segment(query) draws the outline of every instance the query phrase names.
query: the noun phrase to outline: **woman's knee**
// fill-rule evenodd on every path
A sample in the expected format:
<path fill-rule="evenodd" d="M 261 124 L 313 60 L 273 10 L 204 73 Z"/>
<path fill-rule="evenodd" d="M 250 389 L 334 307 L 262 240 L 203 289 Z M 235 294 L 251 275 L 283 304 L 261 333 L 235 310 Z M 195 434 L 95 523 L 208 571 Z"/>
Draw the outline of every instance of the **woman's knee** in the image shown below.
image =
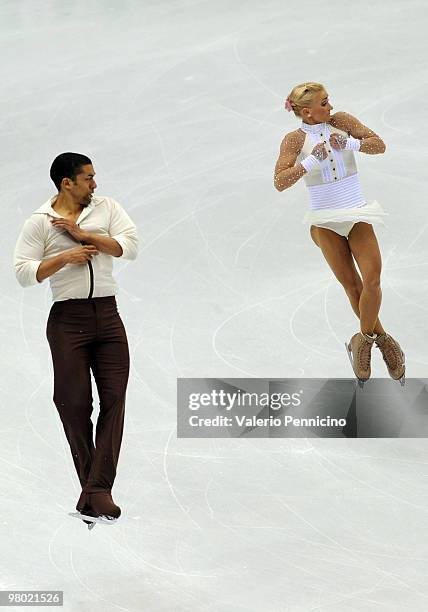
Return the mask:
<path fill-rule="evenodd" d="M 338 279 L 345 291 L 349 298 L 354 298 L 359 299 L 363 286 L 361 279 L 357 275 L 346 275 Z"/>
<path fill-rule="evenodd" d="M 381 286 L 380 274 L 374 273 L 371 274 L 363 276 L 363 287 L 371 291 L 376 291 L 380 290 Z"/>
<path fill-rule="evenodd" d="M 362 285 L 361 281 L 358 283 L 354 281 L 346 283 L 342 283 L 343 286 L 345 291 L 349 298 L 353 298 L 358 300 L 361 294 L 362 290 Z"/>

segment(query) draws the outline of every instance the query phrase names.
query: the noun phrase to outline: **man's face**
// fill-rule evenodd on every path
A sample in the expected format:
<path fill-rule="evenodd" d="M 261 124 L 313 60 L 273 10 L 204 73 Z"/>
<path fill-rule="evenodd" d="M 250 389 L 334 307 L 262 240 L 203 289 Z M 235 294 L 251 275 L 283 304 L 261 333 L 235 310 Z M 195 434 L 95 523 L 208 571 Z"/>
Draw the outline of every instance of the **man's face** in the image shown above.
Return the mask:
<path fill-rule="evenodd" d="M 75 200 L 84 207 L 88 206 L 90 204 L 94 190 L 96 189 L 97 185 L 94 179 L 95 173 L 93 166 L 90 164 L 81 166 L 80 174 L 76 175 L 75 181 L 70 182 L 70 193 Z"/>

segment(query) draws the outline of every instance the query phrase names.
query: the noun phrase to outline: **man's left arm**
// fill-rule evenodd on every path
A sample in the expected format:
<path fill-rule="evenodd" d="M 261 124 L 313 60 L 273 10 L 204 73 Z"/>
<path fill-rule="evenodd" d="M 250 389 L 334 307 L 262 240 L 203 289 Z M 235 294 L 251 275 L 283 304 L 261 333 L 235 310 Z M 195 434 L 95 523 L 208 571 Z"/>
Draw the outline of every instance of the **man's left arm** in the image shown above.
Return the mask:
<path fill-rule="evenodd" d="M 380 154 L 385 152 L 386 146 L 382 139 L 372 130 L 363 124 L 355 117 L 345 112 L 337 112 L 331 119 L 331 125 L 347 132 L 354 139 L 360 140 L 359 151 L 368 154 Z M 330 138 L 334 138 L 335 134 L 332 134 Z M 334 146 L 334 148 L 340 148 Z"/>
<path fill-rule="evenodd" d="M 111 200 L 112 205 L 109 230 L 110 239 L 117 244 L 121 252 L 118 256 L 122 256 L 124 259 L 135 260 L 138 253 L 138 236 L 136 226 L 120 204 L 114 200 Z M 95 242 L 91 244 L 97 245 Z"/>
<path fill-rule="evenodd" d="M 90 232 L 83 232 L 83 237 L 81 240 L 82 244 L 91 245 L 95 246 L 99 251 L 115 257 L 119 257 L 123 255 L 123 250 L 121 246 L 118 241 L 110 237 L 103 236 Z"/>

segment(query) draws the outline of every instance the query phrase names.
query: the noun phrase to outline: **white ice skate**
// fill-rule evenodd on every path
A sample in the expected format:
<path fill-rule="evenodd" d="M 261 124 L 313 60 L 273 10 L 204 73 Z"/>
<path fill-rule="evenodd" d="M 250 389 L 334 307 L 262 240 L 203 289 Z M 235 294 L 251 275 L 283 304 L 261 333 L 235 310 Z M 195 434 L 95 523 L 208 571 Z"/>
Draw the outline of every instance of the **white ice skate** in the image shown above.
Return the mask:
<path fill-rule="evenodd" d="M 70 512 L 69 515 L 70 516 L 89 523 L 88 528 L 90 531 L 97 523 L 104 524 L 108 524 L 110 525 L 116 523 L 118 519 L 104 515 L 102 515 L 95 517 L 88 515 L 83 514 L 77 511 L 78 512 Z"/>

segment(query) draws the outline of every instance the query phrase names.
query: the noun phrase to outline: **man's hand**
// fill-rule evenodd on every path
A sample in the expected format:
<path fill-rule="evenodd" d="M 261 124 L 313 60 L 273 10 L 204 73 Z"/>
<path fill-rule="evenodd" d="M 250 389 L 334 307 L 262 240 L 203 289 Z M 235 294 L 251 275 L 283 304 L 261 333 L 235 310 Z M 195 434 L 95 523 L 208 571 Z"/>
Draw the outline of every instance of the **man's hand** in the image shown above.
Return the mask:
<path fill-rule="evenodd" d="M 95 246 L 90 245 L 86 246 L 80 246 L 68 249 L 56 256 L 43 260 L 40 264 L 37 271 L 36 276 L 37 281 L 40 282 L 59 271 L 61 269 L 67 264 L 86 264 L 93 256 L 98 255 L 99 252 Z"/>
<path fill-rule="evenodd" d="M 64 218 L 56 219 L 56 218 L 50 221 L 55 226 L 68 232 L 73 238 L 79 242 L 91 245 L 97 252 L 92 254 L 98 254 L 98 251 L 117 257 L 121 256 L 123 252 L 121 245 L 114 239 L 108 236 L 104 236 L 89 232 L 83 231 L 76 223 L 69 219 Z M 83 262 L 70 262 L 73 263 L 85 263 Z"/>
<path fill-rule="evenodd" d="M 66 250 L 63 254 L 66 263 L 73 264 L 85 264 L 94 256 L 98 255 L 99 252 L 96 247 L 91 245 L 81 246 Z"/>
<path fill-rule="evenodd" d="M 58 219 L 56 218 L 51 220 L 52 225 L 56 227 L 61 228 L 68 232 L 74 239 L 80 242 L 86 241 L 87 233 L 80 229 L 80 227 L 73 221 L 69 219 L 63 218 Z"/>

